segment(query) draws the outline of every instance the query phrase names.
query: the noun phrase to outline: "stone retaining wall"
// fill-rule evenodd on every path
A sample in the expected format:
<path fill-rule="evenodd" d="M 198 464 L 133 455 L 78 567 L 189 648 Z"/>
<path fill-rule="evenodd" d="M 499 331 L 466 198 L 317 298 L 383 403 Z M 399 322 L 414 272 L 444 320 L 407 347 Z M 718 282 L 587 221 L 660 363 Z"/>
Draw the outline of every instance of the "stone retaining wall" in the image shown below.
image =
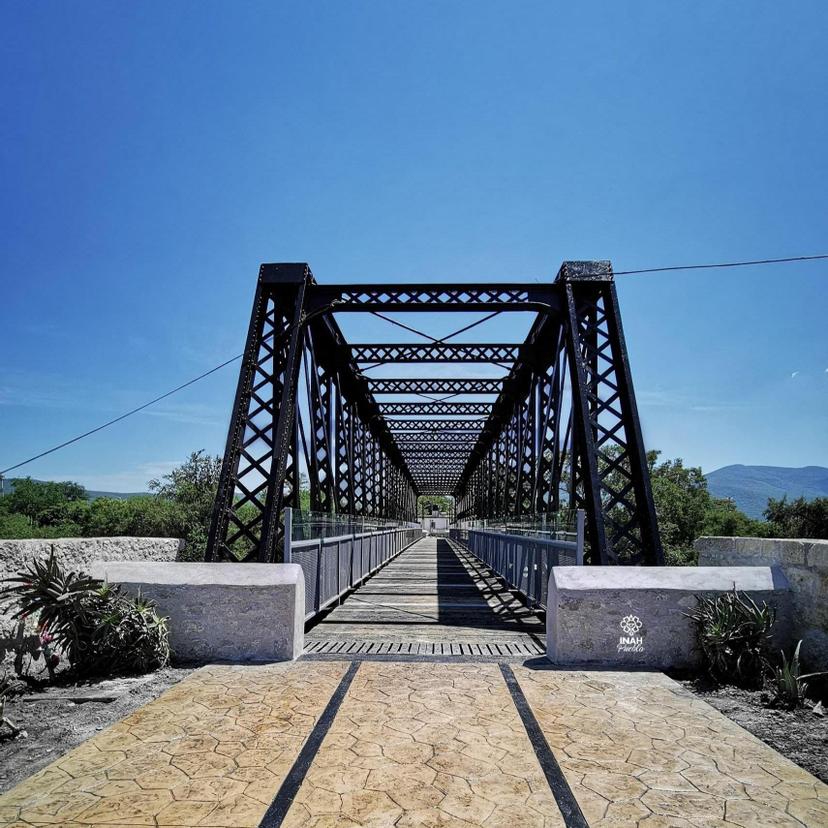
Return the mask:
<path fill-rule="evenodd" d="M 68 568 L 89 572 L 94 561 L 141 561 L 156 562 L 177 560 L 184 548 L 184 540 L 165 538 L 128 537 L 102 537 L 95 538 L 40 539 L 28 540 L 0 540 L 0 580 L 10 577 L 35 558 L 47 558 L 52 551 Z M 9 667 L 16 657 L 19 665 L 20 659 L 38 648 L 38 641 L 32 620 L 27 625 L 13 620 L 5 613 L 0 615 L 0 664 Z"/>
<path fill-rule="evenodd" d="M 782 568 L 790 585 L 792 597 L 792 631 L 794 640 L 802 639 L 802 658 L 810 670 L 828 670 L 828 540 L 792 539 L 773 539 L 738 537 L 701 537 L 695 543 L 700 566 L 760 566 L 777 565 Z"/>

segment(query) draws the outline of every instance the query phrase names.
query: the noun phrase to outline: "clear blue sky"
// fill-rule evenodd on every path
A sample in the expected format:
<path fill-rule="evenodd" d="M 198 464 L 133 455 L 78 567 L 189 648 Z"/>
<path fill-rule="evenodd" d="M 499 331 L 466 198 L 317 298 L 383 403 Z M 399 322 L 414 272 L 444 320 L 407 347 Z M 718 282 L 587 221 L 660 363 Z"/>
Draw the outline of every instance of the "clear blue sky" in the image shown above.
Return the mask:
<path fill-rule="evenodd" d="M 0 467 L 4 467 L 147 400 L 241 350 L 259 262 L 308 260 L 319 281 L 552 279 L 562 259 L 610 258 L 617 269 L 828 251 L 828 8 L 824 2 L 461 3 L 457 2 L 201 3 L 7 3 L 0 5 L 0 225 Z M 728 464 L 828 465 L 828 262 L 740 270 L 619 277 L 619 292 L 647 444 L 709 470 Z M 155 408 L 20 471 L 41 478 L 73 478 L 93 488 L 137 490 L 196 448 L 222 451 L 236 375 L 232 366 Z"/>

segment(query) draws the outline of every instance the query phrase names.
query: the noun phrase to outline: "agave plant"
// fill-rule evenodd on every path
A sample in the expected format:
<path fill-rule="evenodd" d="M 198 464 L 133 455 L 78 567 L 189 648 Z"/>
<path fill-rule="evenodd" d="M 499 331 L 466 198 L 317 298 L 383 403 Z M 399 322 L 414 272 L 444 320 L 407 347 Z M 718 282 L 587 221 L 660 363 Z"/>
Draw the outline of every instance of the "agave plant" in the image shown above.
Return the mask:
<path fill-rule="evenodd" d="M 764 667 L 770 647 L 772 630 L 776 619 L 775 610 L 764 602 L 760 606 L 748 596 L 740 593 L 734 588 L 733 592 L 699 597 L 697 607 L 687 615 L 696 623 L 697 641 L 709 673 L 715 681 L 747 687 L 759 687 L 762 682 Z"/>
<path fill-rule="evenodd" d="M 52 553 L 47 560 L 35 560 L 15 576 L 7 580 L 0 594 L 0 600 L 15 601 L 14 618 L 37 617 L 42 644 L 46 640 L 47 658 L 54 659 L 57 655 L 50 650 L 53 644 L 63 652 L 74 669 L 82 675 L 97 675 L 128 672 L 146 672 L 167 664 L 169 653 L 166 619 L 158 616 L 152 603 L 141 597 L 131 598 L 120 589 L 80 573 L 65 570 Z"/>
<path fill-rule="evenodd" d="M 826 675 L 825 671 L 805 674 L 801 673 L 800 655 L 801 639 L 797 644 L 790 662 L 784 651 L 781 651 L 781 661 L 779 665 L 767 664 L 767 685 L 772 694 L 773 704 L 790 709 L 804 707 L 807 698 L 808 680 L 820 676 Z"/>
<path fill-rule="evenodd" d="M 0 594 L 0 599 L 4 602 L 15 601 L 16 607 L 11 614 L 15 619 L 37 617 L 40 630 L 48 630 L 52 638 L 58 641 L 71 663 L 81 662 L 91 643 L 89 633 L 91 627 L 90 600 L 101 583 L 88 576 L 72 571 L 66 571 L 56 558 L 53 550 L 47 559 L 34 559 L 21 571 L 6 580 Z"/>

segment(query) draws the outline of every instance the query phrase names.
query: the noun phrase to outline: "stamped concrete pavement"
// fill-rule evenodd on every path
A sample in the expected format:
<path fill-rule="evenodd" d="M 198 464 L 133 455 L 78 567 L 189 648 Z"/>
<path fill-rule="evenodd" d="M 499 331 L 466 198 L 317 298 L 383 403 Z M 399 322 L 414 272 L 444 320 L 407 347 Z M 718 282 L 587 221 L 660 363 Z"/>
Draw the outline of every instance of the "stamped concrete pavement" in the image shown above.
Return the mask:
<path fill-rule="evenodd" d="M 591 826 L 595 828 L 698 828 L 783 826 L 821 828 L 828 825 L 828 787 L 660 673 L 554 671 L 541 662 L 510 663 L 367 659 L 360 661 L 318 659 L 264 666 L 210 666 L 198 671 L 149 704 L 67 754 L 0 797 L 0 826 L 201 826 L 205 828 L 375 826 L 469 828 L 473 826 Z"/>

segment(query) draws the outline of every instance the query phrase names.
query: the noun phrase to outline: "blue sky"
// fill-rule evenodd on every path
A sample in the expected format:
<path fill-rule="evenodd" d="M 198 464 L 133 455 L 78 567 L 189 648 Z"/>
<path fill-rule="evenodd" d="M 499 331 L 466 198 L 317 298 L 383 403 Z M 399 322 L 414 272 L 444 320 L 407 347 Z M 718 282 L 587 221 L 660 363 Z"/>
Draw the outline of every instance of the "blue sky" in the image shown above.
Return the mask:
<path fill-rule="evenodd" d="M 578 3 L 384 2 L 371 3 L 3 3 L 0 7 L 0 181 L 0 469 L 165 391 L 241 350 L 260 261 L 309 261 L 319 281 L 464 281 L 552 279 L 563 259 L 610 258 L 617 269 L 828 252 L 827 8 L 823 2 Z M 619 277 L 618 289 L 647 444 L 709 470 L 728 464 L 828 465 L 828 261 L 761 268 Z M 37 478 L 74 478 L 93 488 L 136 490 L 198 447 L 221 452 L 236 378 L 233 366 L 148 411 L 21 470 Z M 493 339 L 509 338 L 509 321 L 485 328 Z"/>

